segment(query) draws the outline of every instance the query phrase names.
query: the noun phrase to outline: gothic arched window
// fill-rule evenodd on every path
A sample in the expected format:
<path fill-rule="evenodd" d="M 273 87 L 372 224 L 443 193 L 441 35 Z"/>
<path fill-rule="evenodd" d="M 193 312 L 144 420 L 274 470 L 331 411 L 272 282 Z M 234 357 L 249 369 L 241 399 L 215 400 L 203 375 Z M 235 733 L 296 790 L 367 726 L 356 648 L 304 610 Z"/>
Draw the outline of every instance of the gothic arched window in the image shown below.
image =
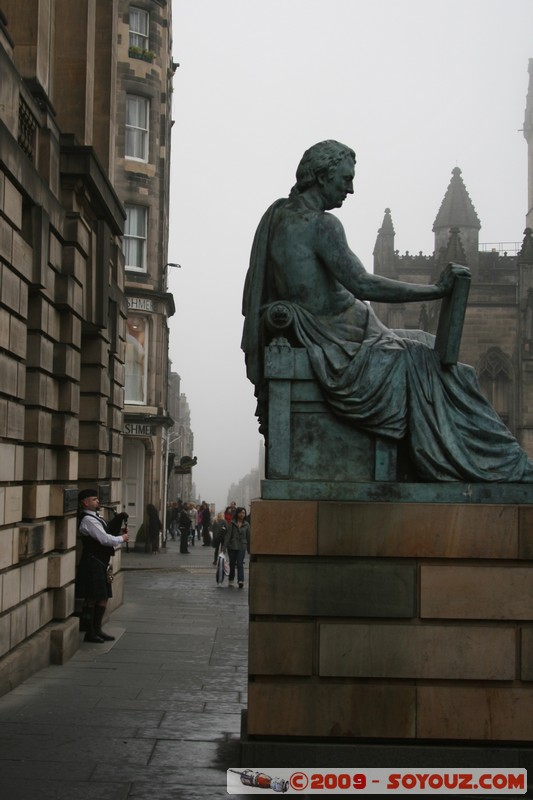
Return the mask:
<path fill-rule="evenodd" d="M 514 372 L 511 360 L 497 347 L 490 347 L 479 361 L 477 372 L 481 390 L 508 428 L 513 431 L 514 421 Z"/>

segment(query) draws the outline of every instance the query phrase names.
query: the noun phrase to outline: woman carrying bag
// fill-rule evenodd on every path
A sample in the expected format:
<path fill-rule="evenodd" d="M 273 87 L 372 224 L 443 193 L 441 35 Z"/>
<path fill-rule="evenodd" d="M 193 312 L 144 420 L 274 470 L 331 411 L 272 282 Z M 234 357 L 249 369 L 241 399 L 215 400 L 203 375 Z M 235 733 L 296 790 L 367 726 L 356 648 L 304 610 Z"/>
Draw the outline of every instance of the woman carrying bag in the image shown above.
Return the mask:
<path fill-rule="evenodd" d="M 244 561 L 246 552 L 249 550 L 250 530 L 249 524 L 246 520 L 246 510 L 242 507 L 237 507 L 234 519 L 228 524 L 228 528 L 224 540 L 224 550 L 228 553 L 230 564 L 230 570 L 228 579 L 230 588 L 232 588 L 236 569 L 239 589 L 244 588 Z"/>
<path fill-rule="evenodd" d="M 219 552 L 222 548 L 228 525 L 224 518 L 224 513 L 219 511 L 214 522 L 212 531 L 213 535 L 212 540 L 212 546 L 215 548 L 213 564 L 217 565 L 218 556 Z"/>

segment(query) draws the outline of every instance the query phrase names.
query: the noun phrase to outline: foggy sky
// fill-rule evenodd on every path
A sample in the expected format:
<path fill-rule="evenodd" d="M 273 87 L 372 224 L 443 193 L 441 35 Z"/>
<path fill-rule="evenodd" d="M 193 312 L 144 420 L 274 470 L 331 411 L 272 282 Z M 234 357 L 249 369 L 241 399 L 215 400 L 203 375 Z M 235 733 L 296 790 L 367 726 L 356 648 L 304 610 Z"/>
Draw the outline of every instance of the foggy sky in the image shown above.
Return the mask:
<path fill-rule="evenodd" d="M 169 271 L 169 289 L 175 297 L 177 313 L 170 321 L 170 358 L 189 402 L 198 464 L 192 472 L 199 496 L 223 508 L 229 486 L 257 466 L 260 438 L 258 433 L 252 385 L 247 381 L 240 343 L 242 328 L 241 299 L 252 239 L 260 217 L 272 201 L 289 193 L 303 151 L 321 139 L 333 138 L 352 146 L 357 155 L 355 192 L 339 211 L 351 248 L 371 271 L 373 246 L 386 208 L 390 207 L 399 251 L 433 253 L 432 226 L 454 169 L 458 165 L 482 225 L 480 242 L 521 241 L 527 209 L 527 147 L 522 131 L 528 82 L 528 59 L 533 57 L 533 2 L 525 0 L 328 0 L 173 0 L 174 60 L 181 65 L 174 76 L 169 260 L 183 266 Z"/>

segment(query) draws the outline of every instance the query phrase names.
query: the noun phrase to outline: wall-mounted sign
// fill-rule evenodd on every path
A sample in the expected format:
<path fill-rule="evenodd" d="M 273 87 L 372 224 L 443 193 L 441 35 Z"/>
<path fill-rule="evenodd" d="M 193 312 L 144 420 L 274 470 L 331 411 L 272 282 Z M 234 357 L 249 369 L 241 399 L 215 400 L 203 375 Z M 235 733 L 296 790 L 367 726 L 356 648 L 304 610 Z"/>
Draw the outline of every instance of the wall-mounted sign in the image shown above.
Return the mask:
<path fill-rule="evenodd" d="M 154 310 L 153 300 L 150 298 L 128 297 L 127 299 L 128 309 L 131 309 L 139 311 L 146 311 L 153 312 Z"/>
<path fill-rule="evenodd" d="M 65 489 L 63 493 L 63 512 L 68 513 L 77 510 L 78 506 L 78 488 L 74 488 L 70 489 Z"/>
<path fill-rule="evenodd" d="M 129 423 L 125 423 L 124 428 L 124 435 L 143 436 L 154 436 L 156 432 L 155 426 L 148 424 Z"/>
<path fill-rule="evenodd" d="M 78 496 L 79 488 L 63 489 L 63 512 L 68 513 L 77 510 L 78 506 Z M 98 496 L 101 504 L 109 503 L 110 499 L 110 483 L 100 483 L 95 486 L 98 492 Z"/>
<path fill-rule="evenodd" d="M 191 456 L 185 456 L 180 459 L 179 465 L 174 465 L 174 472 L 177 474 L 190 474 L 192 469 L 197 463 L 197 457 L 192 458 Z"/>

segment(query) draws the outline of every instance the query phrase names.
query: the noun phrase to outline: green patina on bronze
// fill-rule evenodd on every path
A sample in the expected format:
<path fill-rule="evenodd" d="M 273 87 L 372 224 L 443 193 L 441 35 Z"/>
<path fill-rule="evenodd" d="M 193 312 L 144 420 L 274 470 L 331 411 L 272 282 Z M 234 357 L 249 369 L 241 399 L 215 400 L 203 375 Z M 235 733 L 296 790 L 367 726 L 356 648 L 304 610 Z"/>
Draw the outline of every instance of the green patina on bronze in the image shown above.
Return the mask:
<path fill-rule="evenodd" d="M 340 207 L 353 189 L 355 154 L 350 148 L 329 139 L 306 150 L 296 172 L 297 181 L 288 198 L 276 201 L 265 213 L 256 232 L 243 298 L 244 329 L 242 347 L 246 355 L 247 373 L 257 392 L 259 425 L 267 440 L 268 453 L 267 478 L 278 480 L 356 480 L 500 483 L 533 482 L 533 463 L 480 392 L 473 368 L 456 363 L 469 283 L 469 269 L 463 265 L 449 264 L 435 284 L 423 285 L 397 281 L 368 273 L 349 247 L 342 224 L 329 210 Z M 366 301 L 401 303 L 444 298 L 437 340 L 423 331 L 390 330 L 383 325 Z M 334 466 L 343 458 L 339 444 L 351 447 L 356 442 L 367 458 L 357 457 L 353 466 Z M 305 382 L 310 380 L 319 388 L 317 392 Z M 296 354 L 303 351 L 305 365 Z"/>

